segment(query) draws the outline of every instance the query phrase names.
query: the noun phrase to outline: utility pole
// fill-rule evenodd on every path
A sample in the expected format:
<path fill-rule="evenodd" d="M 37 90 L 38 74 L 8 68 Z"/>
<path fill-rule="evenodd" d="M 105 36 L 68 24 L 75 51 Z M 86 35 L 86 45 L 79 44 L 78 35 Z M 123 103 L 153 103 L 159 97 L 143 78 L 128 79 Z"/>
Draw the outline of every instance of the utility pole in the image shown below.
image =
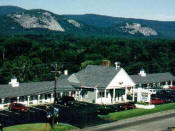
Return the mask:
<path fill-rule="evenodd" d="M 59 73 L 58 69 L 58 65 L 56 63 L 54 66 L 54 71 L 51 72 L 53 72 L 55 76 L 54 87 L 53 93 L 54 101 L 54 108 L 56 104 L 56 93 L 57 79 L 57 73 Z M 54 114 L 52 116 L 52 121 L 51 128 L 54 128 Z M 54 113 L 54 109 L 53 108 L 53 113 Z"/>
<path fill-rule="evenodd" d="M 51 72 L 53 72 L 55 76 L 53 77 L 55 77 L 54 84 L 53 96 L 54 98 L 54 106 L 56 103 L 56 93 L 57 79 L 57 73 L 59 73 L 58 69 L 58 65 L 56 63 L 54 66 L 54 71 Z"/>

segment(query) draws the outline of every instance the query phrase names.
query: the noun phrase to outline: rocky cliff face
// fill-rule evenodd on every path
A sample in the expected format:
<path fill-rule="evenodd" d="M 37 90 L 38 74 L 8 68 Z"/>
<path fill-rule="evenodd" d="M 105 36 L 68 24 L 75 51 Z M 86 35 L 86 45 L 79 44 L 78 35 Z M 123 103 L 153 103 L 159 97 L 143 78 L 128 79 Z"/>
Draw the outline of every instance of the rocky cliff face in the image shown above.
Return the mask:
<path fill-rule="evenodd" d="M 138 23 L 129 24 L 127 23 L 126 22 L 126 26 L 122 26 L 121 28 L 124 32 L 128 32 L 128 33 L 133 35 L 137 33 L 141 33 L 142 34 L 145 36 L 157 36 L 158 34 L 156 31 L 151 28 L 147 27 L 142 27 L 142 25 Z"/>
<path fill-rule="evenodd" d="M 82 27 L 81 26 L 81 24 L 76 21 L 72 19 L 70 19 L 66 21 L 68 21 L 68 22 L 78 28 Z"/>
<path fill-rule="evenodd" d="M 36 12 L 38 13 L 37 16 L 28 14 L 27 13 L 15 14 L 9 16 L 14 19 L 14 21 L 18 22 L 22 27 L 27 29 L 36 28 L 43 28 L 48 29 L 54 31 L 66 32 L 65 31 L 65 30 L 58 22 L 54 17 L 53 15 L 48 12 Z"/>
<path fill-rule="evenodd" d="M 87 35 L 102 35 L 122 37 L 143 37 L 162 38 L 175 39 L 174 35 L 175 33 L 175 22 L 167 22 L 147 20 L 127 18 L 113 17 L 98 15 L 89 14 L 87 15 L 58 15 L 48 11 L 40 9 L 27 10 L 16 7 L 0 7 L 0 34 L 43 34 L 48 33 L 48 29 L 51 34 L 63 32 L 63 34 L 71 34 L 82 35 L 86 36 Z"/>

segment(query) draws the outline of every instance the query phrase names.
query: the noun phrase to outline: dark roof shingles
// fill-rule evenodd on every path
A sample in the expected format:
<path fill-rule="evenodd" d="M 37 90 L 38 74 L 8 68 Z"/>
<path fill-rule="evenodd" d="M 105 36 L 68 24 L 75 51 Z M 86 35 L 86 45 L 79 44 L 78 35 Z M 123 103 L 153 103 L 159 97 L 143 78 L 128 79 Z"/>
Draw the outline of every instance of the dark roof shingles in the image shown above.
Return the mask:
<path fill-rule="evenodd" d="M 31 95 L 35 95 L 43 93 L 49 93 L 53 91 L 54 83 L 54 81 L 44 81 L 42 82 L 35 82 L 25 83 L 21 83 L 20 82 L 19 87 L 12 87 L 9 85 L 8 84 L 4 85 L 0 85 L 0 98 L 13 97 L 24 96 Z M 68 76 L 65 76 L 63 75 L 59 77 L 58 80 L 57 86 L 56 90 L 59 91 L 67 90 L 70 91 L 75 90 L 72 86 L 68 81 L 68 79 L 67 81 Z"/>
<path fill-rule="evenodd" d="M 134 80 L 136 84 L 140 84 L 138 83 L 144 84 L 151 83 L 164 82 L 168 81 L 175 80 L 175 78 L 171 73 L 167 72 L 168 73 L 159 73 L 147 74 L 145 75 L 147 76 L 143 77 L 139 75 L 130 75 L 130 76 L 133 80 L 133 82 Z"/>
<path fill-rule="evenodd" d="M 120 71 L 120 68 L 116 70 L 116 68 L 114 67 L 109 67 L 93 65 L 89 65 L 84 69 L 82 70 L 75 74 L 75 75 L 80 82 L 81 87 L 82 86 L 89 87 L 99 87 L 99 88 L 103 87 L 103 88 L 107 86 L 118 72 Z"/>

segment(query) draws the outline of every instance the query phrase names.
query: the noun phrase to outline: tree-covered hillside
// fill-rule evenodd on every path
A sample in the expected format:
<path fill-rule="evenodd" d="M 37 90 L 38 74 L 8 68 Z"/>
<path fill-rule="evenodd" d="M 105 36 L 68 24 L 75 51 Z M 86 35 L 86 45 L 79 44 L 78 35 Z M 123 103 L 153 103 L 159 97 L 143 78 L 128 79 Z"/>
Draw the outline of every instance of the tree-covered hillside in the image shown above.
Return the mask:
<path fill-rule="evenodd" d="M 25 11 L 25 9 L 15 6 L 0 6 L 0 16 L 5 15 L 7 15 L 13 13 L 21 12 Z"/>
<path fill-rule="evenodd" d="M 111 31 L 112 30 L 114 31 L 117 27 L 119 30 L 121 26 L 125 26 L 127 22 L 128 23 L 138 23 L 142 25 L 142 26 L 149 27 L 157 31 L 160 37 L 169 38 L 175 38 L 175 22 L 173 21 L 160 21 L 150 20 L 138 19 L 130 18 L 114 17 L 101 15 L 91 14 L 86 14 L 84 15 L 62 15 L 65 16 L 67 18 L 76 20 L 87 24 L 88 25 L 97 27 L 106 29 L 107 31 L 107 29 Z"/>
<path fill-rule="evenodd" d="M 27 35 L 22 37 L 17 36 L 1 37 L 0 40 L 0 83 L 8 83 L 11 77 L 14 75 L 17 77 L 20 82 L 31 81 L 52 80 L 54 76 L 51 72 L 53 69 L 52 64 L 57 63 L 59 64 L 59 70 L 63 71 L 64 69 L 68 69 L 70 73 L 76 72 L 88 64 L 100 64 L 104 60 L 110 60 L 112 64 L 111 63 L 111 67 L 115 61 L 121 62 L 121 66 L 124 67 L 129 74 L 137 74 L 142 67 L 149 73 L 158 72 L 171 72 L 175 75 L 175 40 L 161 40 L 157 39 L 153 40 L 143 39 L 121 39 L 109 37 L 80 37 L 69 35 L 46 35 L 48 36 L 42 35 Z"/>

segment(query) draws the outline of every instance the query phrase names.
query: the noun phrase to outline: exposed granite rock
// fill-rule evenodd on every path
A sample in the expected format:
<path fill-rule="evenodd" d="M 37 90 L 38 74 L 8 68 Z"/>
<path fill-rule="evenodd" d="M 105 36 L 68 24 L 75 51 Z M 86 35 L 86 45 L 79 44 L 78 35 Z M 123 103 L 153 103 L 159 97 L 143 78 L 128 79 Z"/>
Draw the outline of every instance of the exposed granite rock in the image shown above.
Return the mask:
<path fill-rule="evenodd" d="M 72 19 L 67 20 L 68 22 L 78 28 L 82 27 L 81 26 L 80 23 L 79 23 L 76 21 Z"/>
<path fill-rule="evenodd" d="M 126 26 L 122 26 L 121 29 L 125 32 L 127 32 L 133 35 L 139 32 L 140 33 L 144 35 L 145 36 L 155 36 L 159 34 L 156 32 L 156 31 L 149 27 L 142 27 L 141 24 L 137 23 L 130 24 L 126 23 Z"/>
<path fill-rule="evenodd" d="M 36 17 L 35 15 L 25 14 L 26 13 L 18 14 L 14 14 L 10 16 L 12 18 L 17 22 L 24 28 L 30 29 L 33 28 L 43 28 L 55 31 L 65 32 L 65 29 L 62 27 L 61 26 L 49 12 L 45 12 L 40 14 L 38 14 L 40 15 Z M 40 13 L 39 11 L 38 13 Z"/>

